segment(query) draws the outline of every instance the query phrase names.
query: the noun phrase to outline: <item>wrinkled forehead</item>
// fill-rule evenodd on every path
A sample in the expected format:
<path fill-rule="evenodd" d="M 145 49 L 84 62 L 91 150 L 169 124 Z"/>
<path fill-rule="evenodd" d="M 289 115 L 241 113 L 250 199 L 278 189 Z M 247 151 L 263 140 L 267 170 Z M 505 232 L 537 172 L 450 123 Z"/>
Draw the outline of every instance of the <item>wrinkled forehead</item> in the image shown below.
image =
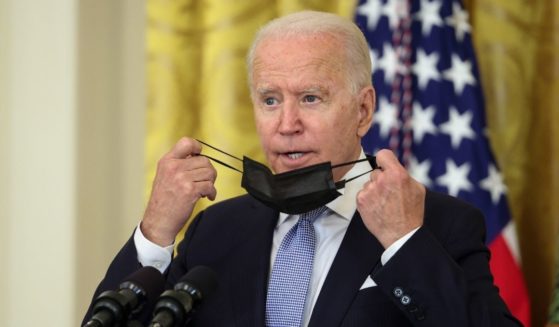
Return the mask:
<path fill-rule="evenodd" d="M 314 74 L 317 82 L 311 82 L 312 84 L 304 87 L 314 87 L 321 84 L 317 81 L 328 76 L 340 76 L 347 72 L 346 61 L 344 57 L 344 52 L 340 45 L 340 41 L 328 35 L 302 35 L 304 36 L 280 37 L 268 38 L 261 41 L 255 49 L 253 61 L 250 74 L 251 82 L 258 80 L 258 84 L 263 83 L 270 77 L 279 76 L 294 78 L 300 77 L 311 80 Z M 256 87 L 252 82 L 251 88 Z M 257 87 L 266 87 L 264 84 Z"/>

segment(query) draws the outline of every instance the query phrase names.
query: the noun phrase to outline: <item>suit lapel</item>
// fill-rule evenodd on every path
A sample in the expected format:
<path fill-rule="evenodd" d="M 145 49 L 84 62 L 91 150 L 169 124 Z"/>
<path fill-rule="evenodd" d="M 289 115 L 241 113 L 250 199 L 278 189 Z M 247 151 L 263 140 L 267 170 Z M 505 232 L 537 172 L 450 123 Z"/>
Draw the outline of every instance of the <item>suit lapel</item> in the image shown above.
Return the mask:
<path fill-rule="evenodd" d="M 231 289 L 232 301 L 236 325 L 244 327 L 265 325 L 265 304 L 273 233 L 279 215 L 277 211 L 266 207 L 253 200 L 252 212 L 247 212 L 243 219 L 239 219 L 242 225 L 235 228 L 236 236 L 236 243 L 239 247 L 234 260 L 229 282 Z"/>
<path fill-rule="evenodd" d="M 359 214 L 356 212 L 352 219 L 321 290 L 310 319 L 309 327 L 340 326 L 344 317 L 361 286 L 373 269 L 378 261 L 384 249 L 378 241 L 365 227 Z"/>

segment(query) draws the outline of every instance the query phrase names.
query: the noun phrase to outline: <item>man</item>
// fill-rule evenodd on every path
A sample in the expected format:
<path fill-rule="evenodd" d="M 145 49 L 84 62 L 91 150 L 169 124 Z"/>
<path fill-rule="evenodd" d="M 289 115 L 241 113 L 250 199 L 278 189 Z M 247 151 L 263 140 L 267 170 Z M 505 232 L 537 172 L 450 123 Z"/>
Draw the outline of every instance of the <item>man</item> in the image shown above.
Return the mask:
<path fill-rule="evenodd" d="M 248 55 L 249 81 L 257 129 L 269 166 L 279 174 L 326 162 L 351 164 L 332 169 L 333 181 L 347 180 L 339 195 L 312 219 L 304 214 L 283 213 L 247 195 L 215 204 L 196 217 L 178 248 L 178 255 L 170 262 L 174 239 L 191 214 L 195 204 L 202 196 L 214 200 L 216 172 L 209 160 L 201 154 L 201 143 L 184 137 L 159 162 L 150 200 L 139 228 L 114 260 L 98 290 L 114 289 L 120 280 L 143 265 L 152 265 L 165 272 L 171 286 L 188 270 L 199 265 L 209 266 L 218 274 L 219 286 L 215 294 L 204 302 L 194 316 L 191 326 L 518 326 L 499 296 L 488 267 L 489 253 L 483 243 L 484 231 L 483 218 L 478 210 L 453 198 L 431 192 L 412 179 L 390 151 L 382 150 L 377 153 L 375 171 L 367 161 L 352 162 L 366 158 L 359 142 L 371 126 L 376 94 L 371 84 L 371 65 L 367 43 L 359 29 L 351 22 L 331 14 L 315 12 L 300 12 L 272 21 L 259 32 Z M 302 235 L 304 229 L 309 230 L 311 242 Z M 310 264 L 283 260 L 307 260 Z M 286 288 L 297 289 L 294 296 Z M 288 251 L 289 244 L 298 244 Z"/>

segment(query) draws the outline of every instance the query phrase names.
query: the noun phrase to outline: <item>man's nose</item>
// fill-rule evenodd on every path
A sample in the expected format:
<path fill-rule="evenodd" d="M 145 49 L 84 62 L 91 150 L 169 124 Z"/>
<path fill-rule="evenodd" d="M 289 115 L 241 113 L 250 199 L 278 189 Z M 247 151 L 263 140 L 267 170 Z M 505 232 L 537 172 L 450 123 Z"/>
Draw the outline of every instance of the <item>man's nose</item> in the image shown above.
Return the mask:
<path fill-rule="evenodd" d="M 279 132 L 286 135 L 299 134 L 302 132 L 303 128 L 299 109 L 295 104 L 291 104 L 286 102 L 283 107 L 281 112 L 279 126 Z"/>

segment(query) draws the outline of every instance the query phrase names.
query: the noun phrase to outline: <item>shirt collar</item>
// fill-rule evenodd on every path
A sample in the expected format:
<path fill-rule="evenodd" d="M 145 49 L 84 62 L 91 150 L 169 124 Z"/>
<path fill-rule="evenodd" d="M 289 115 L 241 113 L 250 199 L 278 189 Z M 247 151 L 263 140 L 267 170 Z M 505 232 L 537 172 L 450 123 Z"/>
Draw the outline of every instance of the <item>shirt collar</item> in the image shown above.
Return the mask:
<path fill-rule="evenodd" d="M 370 173 L 366 173 L 372 170 L 372 167 L 368 161 L 363 161 L 354 164 L 352 168 L 342 177 L 342 180 L 351 178 L 363 174 L 365 174 L 345 184 L 345 188 L 337 190 L 341 193 L 341 195 L 326 205 L 330 210 L 334 212 L 340 217 L 347 220 L 351 220 L 357 208 L 356 199 L 357 193 L 361 190 L 363 186 L 369 179 Z M 291 215 L 286 213 L 280 212 L 279 216 L 278 225 L 282 224 L 287 219 L 292 216 L 298 216 L 296 215 Z M 364 152 L 362 149 L 358 160 L 367 158 Z"/>

